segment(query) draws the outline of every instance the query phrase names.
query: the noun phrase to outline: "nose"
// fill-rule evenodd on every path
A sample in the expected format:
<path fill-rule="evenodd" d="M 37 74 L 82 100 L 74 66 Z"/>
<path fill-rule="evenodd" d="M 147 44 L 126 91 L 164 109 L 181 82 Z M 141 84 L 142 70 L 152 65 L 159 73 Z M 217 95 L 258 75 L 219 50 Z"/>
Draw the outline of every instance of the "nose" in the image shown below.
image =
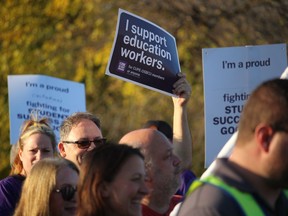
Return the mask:
<path fill-rule="evenodd" d="M 96 149 L 96 143 L 94 141 L 90 141 L 90 145 L 88 149 L 86 150 L 89 151 L 90 151 L 94 149 L 95 147 Z"/>
<path fill-rule="evenodd" d="M 173 153 L 173 166 L 177 167 L 178 166 L 181 164 L 181 160 L 175 155 Z"/>
<path fill-rule="evenodd" d="M 39 161 L 45 158 L 44 154 L 42 153 L 40 149 L 39 149 L 36 154 L 36 160 Z"/>
<path fill-rule="evenodd" d="M 77 197 L 77 193 L 76 195 L 77 191 L 76 191 L 70 201 L 69 199 L 69 203 L 70 202 L 76 203 Z"/>
<path fill-rule="evenodd" d="M 143 181 L 140 187 L 140 190 L 139 190 L 143 195 L 147 195 L 149 192 L 147 187 L 145 183 L 145 181 Z"/>

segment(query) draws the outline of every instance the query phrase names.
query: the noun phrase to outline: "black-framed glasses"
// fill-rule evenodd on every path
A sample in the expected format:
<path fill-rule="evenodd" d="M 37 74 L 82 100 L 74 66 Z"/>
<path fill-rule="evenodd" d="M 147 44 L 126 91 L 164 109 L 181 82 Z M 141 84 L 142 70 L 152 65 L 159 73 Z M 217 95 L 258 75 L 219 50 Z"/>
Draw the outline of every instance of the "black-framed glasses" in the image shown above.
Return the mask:
<path fill-rule="evenodd" d="M 69 185 L 65 185 L 61 187 L 58 189 L 53 190 L 58 193 L 61 193 L 63 200 L 68 201 L 69 201 L 73 198 L 75 193 L 76 193 L 77 189 L 77 187 L 75 186 Z"/>
<path fill-rule="evenodd" d="M 97 147 L 106 143 L 106 138 L 97 138 L 93 140 L 87 140 L 71 141 L 62 141 L 63 143 L 70 144 L 77 144 L 77 147 L 81 149 L 85 149 L 89 148 L 92 143 L 94 143 L 96 147 Z"/>

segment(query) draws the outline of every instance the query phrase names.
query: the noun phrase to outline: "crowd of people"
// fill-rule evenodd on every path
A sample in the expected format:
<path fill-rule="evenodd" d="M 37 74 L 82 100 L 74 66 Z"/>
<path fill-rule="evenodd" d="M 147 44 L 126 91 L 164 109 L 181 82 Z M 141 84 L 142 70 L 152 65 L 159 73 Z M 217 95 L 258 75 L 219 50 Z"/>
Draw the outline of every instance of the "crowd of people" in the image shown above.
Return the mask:
<path fill-rule="evenodd" d="M 192 158 L 192 139 L 188 124 L 187 103 L 191 94 L 191 87 L 182 73 L 174 86 L 174 92 L 178 97 L 173 99 L 174 112 L 172 128 L 167 122 L 159 120 L 149 120 L 142 127 L 126 133 L 116 144 L 103 137 L 99 118 L 89 112 L 76 112 L 62 122 L 60 129 L 60 140 L 57 147 L 56 139 L 47 119 L 32 115 L 30 119 L 24 122 L 19 139 L 13 150 L 10 176 L 0 180 L 0 215 L 39 215 L 118 216 L 203 215 L 288 215 L 288 150 L 288 80 L 275 79 L 264 82 L 252 92 L 242 111 L 238 129 L 238 136 L 231 156 L 215 160 L 216 166 L 205 178 L 198 179 L 191 170 Z"/>

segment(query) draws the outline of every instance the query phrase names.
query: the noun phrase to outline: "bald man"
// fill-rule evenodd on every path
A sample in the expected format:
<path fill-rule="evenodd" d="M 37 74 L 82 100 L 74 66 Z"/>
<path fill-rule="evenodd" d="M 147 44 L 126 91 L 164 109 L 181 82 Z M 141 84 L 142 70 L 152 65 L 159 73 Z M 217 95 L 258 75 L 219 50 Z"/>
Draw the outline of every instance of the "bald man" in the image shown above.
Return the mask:
<path fill-rule="evenodd" d="M 143 216 L 147 215 L 148 216 L 169 215 L 176 204 L 180 202 L 182 197 L 177 195 L 174 195 L 180 185 L 181 180 L 180 178 L 182 170 L 180 159 L 174 154 L 172 143 L 159 131 L 152 129 L 140 129 L 128 133 L 120 140 L 119 144 L 127 144 L 136 148 L 140 148 L 141 152 L 144 154 L 146 171 L 147 177 L 146 184 L 150 192 L 142 201 L 142 212 Z"/>

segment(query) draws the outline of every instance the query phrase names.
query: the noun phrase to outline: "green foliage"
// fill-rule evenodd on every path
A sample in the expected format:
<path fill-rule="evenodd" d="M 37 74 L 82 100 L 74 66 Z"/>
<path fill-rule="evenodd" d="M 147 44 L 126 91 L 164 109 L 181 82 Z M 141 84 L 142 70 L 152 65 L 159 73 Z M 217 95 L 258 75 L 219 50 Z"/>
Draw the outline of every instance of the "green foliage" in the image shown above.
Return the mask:
<path fill-rule="evenodd" d="M 170 0 L 148 0 L 144 1 L 126 0 L 40 0 L 36 1 L 22 0 L 5 0 L 0 3 L 0 78 L 1 82 L 0 89 L 1 97 L 0 120 L 0 178 L 5 177 L 9 171 L 9 126 L 7 80 L 7 74 L 43 74 L 75 81 L 85 83 L 86 89 L 87 109 L 100 117 L 102 121 L 104 135 L 111 139 L 119 140 L 122 135 L 128 131 L 139 127 L 148 119 L 156 118 L 165 120 L 172 123 L 172 103 L 171 98 L 149 90 L 104 75 L 113 41 L 117 20 L 118 8 L 122 8 L 154 22 L 168 31 L 176 37 L 182 71 L 186 73 L 193 90 L 188 112 L 190 121 L 190 127 L 193 134 L 193 170 L 199 175 L 203 172 L 204 156 L 204 130 L 202 62 L 201 49 L 212 47 L 252 45 L 280 43 L 285 43 L 287 39 L 287 2 L 283 0 L 241 0 L 205 0 L 201 1 L 187 0 L 178 1 Z"/>

